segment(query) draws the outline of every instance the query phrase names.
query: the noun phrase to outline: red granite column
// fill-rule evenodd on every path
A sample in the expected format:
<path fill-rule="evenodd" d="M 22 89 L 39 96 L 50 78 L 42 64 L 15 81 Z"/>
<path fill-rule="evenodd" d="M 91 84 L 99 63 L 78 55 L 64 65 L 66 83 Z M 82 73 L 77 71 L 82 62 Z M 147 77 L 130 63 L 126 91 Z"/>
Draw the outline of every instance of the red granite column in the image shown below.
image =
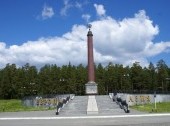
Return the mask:
<path fill-rule="evenodd" d="M 94 82 L 95 82 L 95 76 L 94 69 L 94 65 L 93 50 L 93 35 L 91 31 L 89 30 L 87 35 L 87 39 L 88 51 L 88 82 L 91 82 L 89 83 Z"/>
<path fill-rule="evenodd" d="M 88 55 L 88 81 L 85 85 L 85 91 L 86 95 L 96 95 L 98 94 L 98 90 L 97 85 L 99 84 L 95 83 L 95 77 L 94 64 L 93 49 L 93 35 L 91 31 L 90 32 L 90 28 L 93 26 L 90 24 L 88 26 L 89 30 L 87 35 L 87 39 Z"/>

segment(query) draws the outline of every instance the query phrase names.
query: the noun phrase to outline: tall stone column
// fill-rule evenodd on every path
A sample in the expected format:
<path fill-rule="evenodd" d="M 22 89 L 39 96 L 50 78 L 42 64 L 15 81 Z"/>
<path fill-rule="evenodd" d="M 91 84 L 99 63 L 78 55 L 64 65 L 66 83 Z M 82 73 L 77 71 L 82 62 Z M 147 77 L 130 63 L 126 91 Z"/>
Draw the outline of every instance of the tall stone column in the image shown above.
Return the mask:
<path fill-rule="evenodd" d="M 94 82 L 95 80 L 94 64 L 93 49 L 93 35 L 91 31 L 89 29 L 87 36 L 87 40 L 88 54 L 88 82 Z"/>
<path fill-rule="evenodd" d="M 95 82 L 95 77 L 94 64 L 93 49 L 93 35 L 91 30 L 90 29 L 91 29 L 91 25 L 89 23 L 88 28 L 89 26 L 89 30 L 87 36 L 87 46 L 88 50 L 87 48 L 88 52 L 88 83 L 86 83 L 86 94 L 97 94 L 98 92 L 97 88 L 97 84 Z"/>

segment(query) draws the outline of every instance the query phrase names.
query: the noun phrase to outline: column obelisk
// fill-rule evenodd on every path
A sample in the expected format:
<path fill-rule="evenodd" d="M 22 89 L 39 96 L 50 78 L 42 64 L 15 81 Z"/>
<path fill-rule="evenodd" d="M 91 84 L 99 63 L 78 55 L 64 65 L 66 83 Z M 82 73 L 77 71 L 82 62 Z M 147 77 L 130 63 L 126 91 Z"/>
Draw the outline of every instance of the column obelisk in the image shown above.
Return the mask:
<path fill-rule="evenodd" d="M 86 93 L 87 95 L 91 95 L 98 94 L 97 84 L 95 82 L 95 77 L 94 64 L 93 49 L 93 35 L 91 29 L 92 25 L 90 24 L 88 24 L 89 32 L 88 30 L 87 38 L 88 58 L 88 83 L 85 84 L 86 89 Z"/>

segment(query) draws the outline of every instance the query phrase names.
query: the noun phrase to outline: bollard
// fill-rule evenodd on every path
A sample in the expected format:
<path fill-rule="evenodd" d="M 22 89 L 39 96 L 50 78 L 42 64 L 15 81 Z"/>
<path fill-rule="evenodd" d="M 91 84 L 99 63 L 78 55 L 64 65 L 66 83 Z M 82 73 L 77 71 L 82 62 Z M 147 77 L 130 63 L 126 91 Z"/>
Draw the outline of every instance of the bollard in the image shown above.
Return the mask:
<path fill-rule="evenodd" d="M 69 95 L 68 97 L 67 97 L 63 99 L 62 98 L 62 102 L 60 101 L 57 106 L 56 111 L 56 115 L 59 115 L 60 110 L 63 108 L 64 108 L 64 107 L 69 101 L 71 99 Z"/>
<path fill-rule="evenodd" d="M 70 98 L 70 96 L 66 98 L 66 104 L 69 102 Z"/>
<path fill-rule="evenodd" d="M 62 107 L 63 107 L 63 103 L 61 102 L 59 102 L 57 106 L 56 115 L 59 115 L 59 112 Z"/>
<path fill-rule="evenodd" d="M 71 98 L 71 100 L 73 100 L 75 96 L 73 95 Z"/>
<path fill-rule="evenodd" d="M 117 97 L 117 103 L 122 110 L 123 108 L 122 103 L 121 105 L 122 99 L 119 97 Z"/>
<path fill-rule="evenodd" d="M 126 101 L 127 100 L 122 100 L 122 102 L 121 103 L 125 112 L 125 113 L 129 113 L 131 111 L 128 109 L 128 105 Z"/>
<path fill-rule="evenodd" d="M 63 104 L 66 104 L 67 100 L 66 102 L 66 99 L 63 99 Z"/>
<path fill-rule="evenodd" d="M 116 103 L 120 106 L 119 107 L 125 111 L 125 113 L 130 113 L 129 107 L 126 101 L 127 100 L 122 99 L 119 95 L 116 99 Z"/>
<path fill-rule="evenodd" d="M 59 102 L 56 109 L 56 115 L 60 115 L 59 114 L 60 102 Z"/>

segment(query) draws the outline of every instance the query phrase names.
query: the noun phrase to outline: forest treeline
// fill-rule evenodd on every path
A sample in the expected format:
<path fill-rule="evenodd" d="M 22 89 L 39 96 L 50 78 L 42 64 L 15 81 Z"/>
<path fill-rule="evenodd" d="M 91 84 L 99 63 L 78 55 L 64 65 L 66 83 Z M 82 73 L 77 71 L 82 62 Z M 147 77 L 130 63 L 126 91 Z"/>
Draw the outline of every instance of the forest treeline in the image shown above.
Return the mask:
<path fill-rule="evenodd" d="M 65 94 L 72 93 L 78 95 L 84 95 L 85 91 L 85 85 L 87 82 L 87 66 L 83 66 L 82 64 L 75 66 L 70 63 L 68 65 L 64 65 L 60 67 L 56 65 L 48 65 L 50 64 L 45 65 L 39 69 L 36 68 L 36 66 L 32 66 L 28 63 L 21 67 L 17 67 L 16 64 L 7 64 L 6 67 L 0 69 L 0 99 L 22 98 L 25 96 L 39 95 L 52 94 Z M 127 92 L 131 93 L 140 92 L 152 92 L 154 91 L 166 93 L 170 90 L 170 79 L 169 81 L 170 73 L 170 69 L 163 60 L 159 60 L 155 66 L 151 62 L 148 67 L 144 67 L 140 66 L 140 63 L 136 62 L 131 66 L 124 67 L 123 65 L 110 63 L 106 66 L 102 66 L 101 64 L 95 65 L 95 69 L 96 83 L 98 83 L 98 90 L 99 94 L 107 94 L 110 92 Z"/>

